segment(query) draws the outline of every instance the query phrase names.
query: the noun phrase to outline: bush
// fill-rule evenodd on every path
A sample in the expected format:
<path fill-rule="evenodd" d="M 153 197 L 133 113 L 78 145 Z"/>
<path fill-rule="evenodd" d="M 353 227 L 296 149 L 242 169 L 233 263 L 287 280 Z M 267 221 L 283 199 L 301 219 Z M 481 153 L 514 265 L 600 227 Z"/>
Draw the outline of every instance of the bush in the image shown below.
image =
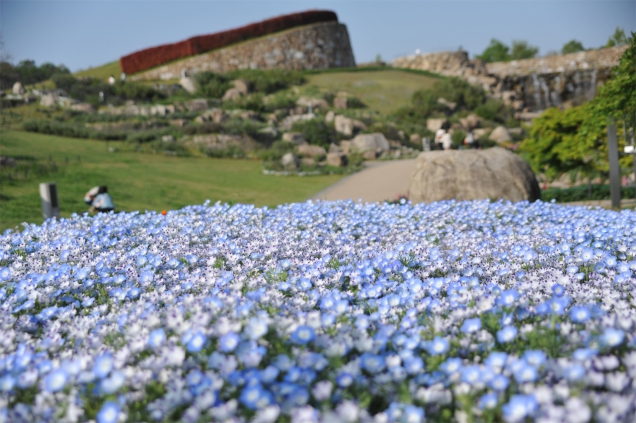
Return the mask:
<path fill-rule="evenodd" d="M 27 131 L 75 138 L 87 138 L 99 140 L 125 140 L 127 136 L 126 132 L 110 131 L 98 131 L 82 126 L 62 123 L 54 121 L 37 120 L 33 121 L 28 121 L 23 123 L 23 129 Z"/>
<path fill-rule="evenodd" d="M 313 120 L 299 121 L 294 123 L 292 127 L 292 131 L 303 133 L 302 134 L 309 144 L 319 145 L 329 149 L 329 145 L 337 139 L 335 129 L 329 126 L 321 119 L 311 119 Z"/>
<path fill-rule="evenodd" d="M 458 148 L 463 146 L 464 140 L 466 138 L 466 134 L 464 131 L 460 130 L 454 130 L 453 134 L 451 135 L 452 139 L 452 144 L 454 148 Z"/>
<path fill-rule="evenodd" d="M 571 202 L 591 200 L 597 201 L 610 199 L 610 185 L 596 185 L 594 184 L 589 186 L 587 185 L 578 186 L 565 189 L 552 188 L 541 191 L 541 200 L 546 202 L 554 199 L 557 203 L 567 202 Z M 621 198 L 630 199 L 635 198 L 634 187 L 621 187 Z"/>
<path fill-rule="evenodd" d="M 246 153 L 238 146 L 234 145 L 230 145 L 223 149 L 221 148 L 202 147 L 200 151 L 207 156 L 213 158 L 231 158 L 238 159 L 246 157 Z"/>
<path fill-rule="evenodd" d="M 477 115 L 487 120 L 495 122 L 503 123 L 513 115 L 511 108 L 507 106 L 500 100 L 496 99 L 489 99 L 484 103 L 476 107 L 474 111 Z"/>
<path fill-rule="evenodd" d="M 259 156 L 263 161 L 268 162 L 276 162 L 280 160 L 285 153 L 293 152 L 295 147 L 294 144 L 288 142 L 282 141 L 275 141 L 271 147 L 267 149 L 260 152 Z"/>
<path fill-rule="evenodd" d="M 202 72 L 195 75 L 194 77 L 197 89 L 197 94 L 209 98 L 221 98 L 227 90 L 232 87 L 232 85 L 227 78 L 223 75 L 210 72 Z"/>
<path fill-rule="evenodd" d="M 84 78 L 78 79 L 71 75 L 67 74 L 56 74 L 52 79 L 56 87 L 63 90 L 73 98 L 90 103 L 98 107 L 100 104 L 99 93 L 103 92 L 106 102 L 114 104 L 121 104 L 126 100 L 130 100 L 150 102 L 165 98 L 164 94 L 144 84 L 132 82 L 118 82 L 112 85 L 94 78 Z"/>
<path fill-rule="evenodd" d="M 263 96 L 257 93 L 255 94 L 251 94 L 247 96 L 242 97 L 236 100 L 231 100 L 223 102 L 222 107 L 223 109 L 230 110 L 238 109 L 249 110 L 260 112 L 264 111 L 265 106 L 263 102 Z"/>
<path fill-rule="evenodd" d="M 261 70 L 246 69 L 227 72 L 225 75 L 229 80 L 240 79 L 247 80 L 250 84 L 253 91 L 258 93 L 269 94 L 285 89 L 293 85 L 300 85 L 304 83 L 305 79 L 302 72 L 282 69 Z"/>

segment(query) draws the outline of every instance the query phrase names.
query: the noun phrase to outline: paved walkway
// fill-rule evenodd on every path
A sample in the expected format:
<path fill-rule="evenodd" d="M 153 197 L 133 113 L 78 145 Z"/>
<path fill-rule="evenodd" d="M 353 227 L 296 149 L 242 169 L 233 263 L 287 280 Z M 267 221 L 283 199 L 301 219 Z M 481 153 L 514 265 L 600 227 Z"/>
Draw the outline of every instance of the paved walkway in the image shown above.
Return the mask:
<path fill-rule="evenodd" d="M 312 199 L 333 200 L 342 200 L 351 199 L 355 201 L 359 199 L 365 202 L 375 202 L 394 199 L 398 195 L 407 193 L 409 187 L 411 175 L 415 168 L 415 159 L 405 159 L 377 162 L 366 162 L 364 169 L 345 178 L 333 185 L 313 196 Z"/>

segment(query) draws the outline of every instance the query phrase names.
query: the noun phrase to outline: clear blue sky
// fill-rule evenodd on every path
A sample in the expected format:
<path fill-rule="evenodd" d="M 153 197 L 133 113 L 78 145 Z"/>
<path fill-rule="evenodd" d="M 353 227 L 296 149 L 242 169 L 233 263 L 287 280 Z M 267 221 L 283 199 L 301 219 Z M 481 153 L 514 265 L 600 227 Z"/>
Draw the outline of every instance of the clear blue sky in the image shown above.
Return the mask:
<path fill-rule="evenodd" d="M 636 31 L 636 1 L 369 1 L 365 0 L 309 1 L 234 0 L 230 1 L 22 1 L 0 0 L 0 28 L 6 52 L 11 54 L 14 62 L 25 59 L 66 65 L 73 71 L 107 63 L 133 51 L 160 44 L 174 42 L 193 36 L 221 31 L 278 15 L 311 9 L 328 9 L 337 12 L 340 22 L 347 24 L 357 63 L 373 61 L 378 53 L 386 60 L 412 53 L 419 48 L 422 52 L 454 50 L 461 46 L 473 55 L 481 52 L 493 37 L 508 43 L 516 39 L 524 40 L 540 48 L 540 54 L 559 49 L 569 40 L 578 39 L 586 47 L 598 47 L 604 44 L 617 27 L 623 27 L 627 32 Z"/>

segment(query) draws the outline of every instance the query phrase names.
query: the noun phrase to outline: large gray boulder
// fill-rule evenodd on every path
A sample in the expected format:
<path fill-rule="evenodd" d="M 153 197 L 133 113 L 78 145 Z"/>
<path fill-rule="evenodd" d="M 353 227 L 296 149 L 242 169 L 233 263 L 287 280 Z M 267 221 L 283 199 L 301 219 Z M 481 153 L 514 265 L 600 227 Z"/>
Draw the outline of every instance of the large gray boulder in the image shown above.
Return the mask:
<path fill-rule="evenodd" d="M 21 95 L 25 93 L 25 90 L 21 82 L 17 82 L 13 84 L 12 90 L 13 94 L 17 95 Z"/>
<path fill-rule="evenodd" d="M 529 165 L 518 156 L 500 147 L 483 150 L 458 150 L 436 151 L 421 153 L 416 160 L 416 168 L 412 175 L 409 190 L 411 200 L 415 203 L 446 200 L 505 199 L 513 202 L 527 200 L 532 202 L 540 198 L 540 191 L 538 183 Z"/>
<path fill-rule="evenodd" d="M 363 153 L 367 151 L 386 151 L 390 149 L 390 146 L 384 135 L 381 133 L 373 133 L 371 134 L 362 134 L 358 135 L 351 141 L 352 147 L 358 151 Z"/>

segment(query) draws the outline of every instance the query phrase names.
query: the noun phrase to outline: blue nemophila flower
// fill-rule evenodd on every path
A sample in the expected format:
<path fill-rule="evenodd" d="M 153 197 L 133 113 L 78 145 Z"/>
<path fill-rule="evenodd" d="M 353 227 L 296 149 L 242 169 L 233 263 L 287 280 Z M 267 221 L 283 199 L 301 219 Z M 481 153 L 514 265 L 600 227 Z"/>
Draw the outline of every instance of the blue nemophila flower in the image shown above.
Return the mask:
<path fill-rule="evenodd" d="M 512 326 L 505 326 L 505 327 L 498 331 L 496 335 L 498 342 L 503 343 L 507 343 L 512 341 L 516 338 L 518 331 L 516 327 Z"/>
<path fill-rule="evenodd" d="M 68 375 L 66 371 L 62 368 L 58 368 L 50 372 L 44 379 L 44 388 L 49 392 L 57 392 L 64 388 L 66 384 L 68 379 Z"/>
<path fill-rule="evenodd" d="M 527 363 L 538 367 L 544 364 L 547 358 L 546 354 L 542 351 L 538 350 L 528 350 L 524 352 L 522 357 Z"/>
<path fill-rule="evenodd" d="M 496 369 L 501 369 L 505 367 L 508 358 L 508 354 L 504 352 L 498 352 L 496 351 L 491 353 L 486 359 L 485 362 L 486 365 Z"/>
<path fill-rule="evenodd" d="M 532 417 L 538 408 L 538 403 L 533 395 L 513 395 L 508 403 L 503 406 L 502 411 L 505 422 L 519 422 L 528 417 Z"/>
<path fill-rule="evenodd" d="M 339 374 L 336 378 L 336 382 L 341 388 L 345 388 L 349 386 L 353 383 L 354 379 L 354 377 L 349 373 L 344 372 Z"/>
<path fill-rule="evenodd" d="M 499 297 L 497 300 L 497 304 L 503 307 L 507 307 L 511 306 L 516 302 L 519 297 L 519 293 L 515 290 L 506 290 L 501 292 Z"/>
<path fill-rule="evenodd" d="M 192 353 L 195 352 L 199 352 L 204 346 L 207 341 L 206 335 L 201 332 L 196 332 L 189 340 L 187 343 L 186 348 L 187 351 Z"/>
<path fill-rule="evenodd" d="M 166 337 L 164 329 L 160 328 L 154 330 L 150 332 L 147 343 L 151 348 L 156 348 L 162 345 L 163 343 L 166 339 Z"/>
<path fill-rule="evenodd" d="M 8 374 L 5 375 L 1 377 L 0 378 L 0 391 L 4 392 L 8 392 L 12 390 L 16 383 L 16 378 Z"/>
<path fill-rule="evenodd" d="M 469 319 L 465 319 L 461 327 L 461 331 L 468 334 L 473 333 L 474 333 L 480 330 L 482 326 L 481 324 L 481 320 L 478 318 L 473 318 Z"/>
<path fill-rule="evenodd" d="M 402 416 L 401 421 L 405 423 L 419 423 L 424 421 L 425 413 L 424 409 L 413 405 L 408 405 L 404 407 Z"/>
<path fill-rule="evenodd" d="M 383 356 L 369 353 L 363 353 L 360 358 L 360 364 L 362 368 L 372 374 L 377 373 L 383 370 L 385 366 L 385 359 Z"/>
<path fill-rule="evenodd" d="M 107 401 L 100 410 L 97 415 L 97 423 L 116 423 L 119 416 L 120 410 L 120 406 L 116 403 L 111 401 Z"/>
<path fill-rule="evenodd" d="M 436 336 L 433 340 L 427 342 L 425 347 L 430 355 L 440 355 L 446 353 L 448 350 L 450 345 L 447 340 Z"/>
<path fill-rule="evenodd" d="M 222 352 L 230 352 L 235 350 L 238 345 L 240 341 L 240 337 L 236 333 L 232 332 L 228 332 L 228 333 L 224 335 L 219 338 L 219 347 Z"/>
<path fill-rule="evenodd" d="M 591 312 L 588 307 L 576 305 L 576 306 L 571 307 L 570 312 L 570 320 L 575 323 L 584 323 L 591 318 Z"/>
<path fill-rule="evenodd" d="M 551 289 L 555 296 L 560 297 L 565 293 L 565 289 L 562 285 L 558 284 L 554 284 L 551 288 Z"/>
<path fill-rule="evenodd" d="M 113 368 L 114 364 L 114 361 L 111 355 L 107 353 L 100 356 L 96 358 L 93 368 L 93 372 L 98 378 L 102 378 L 107 376 Z"/>
<path fill-rule="evenodd" d="M 458 372 L 462 367 L 462 360 L 459 358 L 448 358 L 445 362 L 441 364 L 440 369 L 444 372 L 448 374 L 452 374 Z"/>
<path fill-rule="evenodd" d="M 306 344 L 314 340 L 315 336 L 315 333 L 312 327 L 306 325 L 302 325 L 297 328 L 294 332 L 291 337 L 291 341 L 297 344 Z"/>
<path fill-rule="evenodd" d="M 534 366 L 526 364 L 522 364 L 521 366 L 517 368 L 514 372 L 514 376 L 515 380 L 519 383 L 528 383 L 536 381 L 538 377 L 538 373 L 536 368 Z"/>
<path fill-rule="evenodd" d="M 497 375 L 488 381 L 488 386 L 492 389 L 496 391 L 503 391 L 507 388 L 509 384 L 509 380 L 506 376 L 502 375 Z"/>
<path fill-rule="evenodd" d="M 610 347 L 614 347 L 619 345 L 623 342 L 625 334 L 623 330 L 611 328 L 607 328 L 602 335 L 602 341 L 603 345 Z"/>
<path fill-rule="evenodd" d="M 9 268 L 5 267 L 1 267 L 0 270 L 0 281 L 4 281 L 9 280 L 11 276 L 11 272 Z"/>
<path fill-rule="evenodd" d="M 498 403 L 498 398 L 496 394 L 491 392 L 483 395 L 480 399 L 478 405 L 479 408 L 483 410 L 484 409 L 492 409 L 497 407 Z"/>
<path fill-rule="evenodd" d="M 113 371 L 110 376 L 101 380 L 99 387 L 100 393 L 107 395 L 112 394 L 119 390 L 124 384 L 126 380 L 126 377 L 123 372 L 119 371 Z"/>
<path fill-rule="evenodd" d="M 248 408 L 252 410 L 261 409 L 271 404 L 273 399 L 271 394 L 267 391 L 260 385 L 257 384 L 248 386 L 243 389 L 239 398 L 240 402 Z"/>

